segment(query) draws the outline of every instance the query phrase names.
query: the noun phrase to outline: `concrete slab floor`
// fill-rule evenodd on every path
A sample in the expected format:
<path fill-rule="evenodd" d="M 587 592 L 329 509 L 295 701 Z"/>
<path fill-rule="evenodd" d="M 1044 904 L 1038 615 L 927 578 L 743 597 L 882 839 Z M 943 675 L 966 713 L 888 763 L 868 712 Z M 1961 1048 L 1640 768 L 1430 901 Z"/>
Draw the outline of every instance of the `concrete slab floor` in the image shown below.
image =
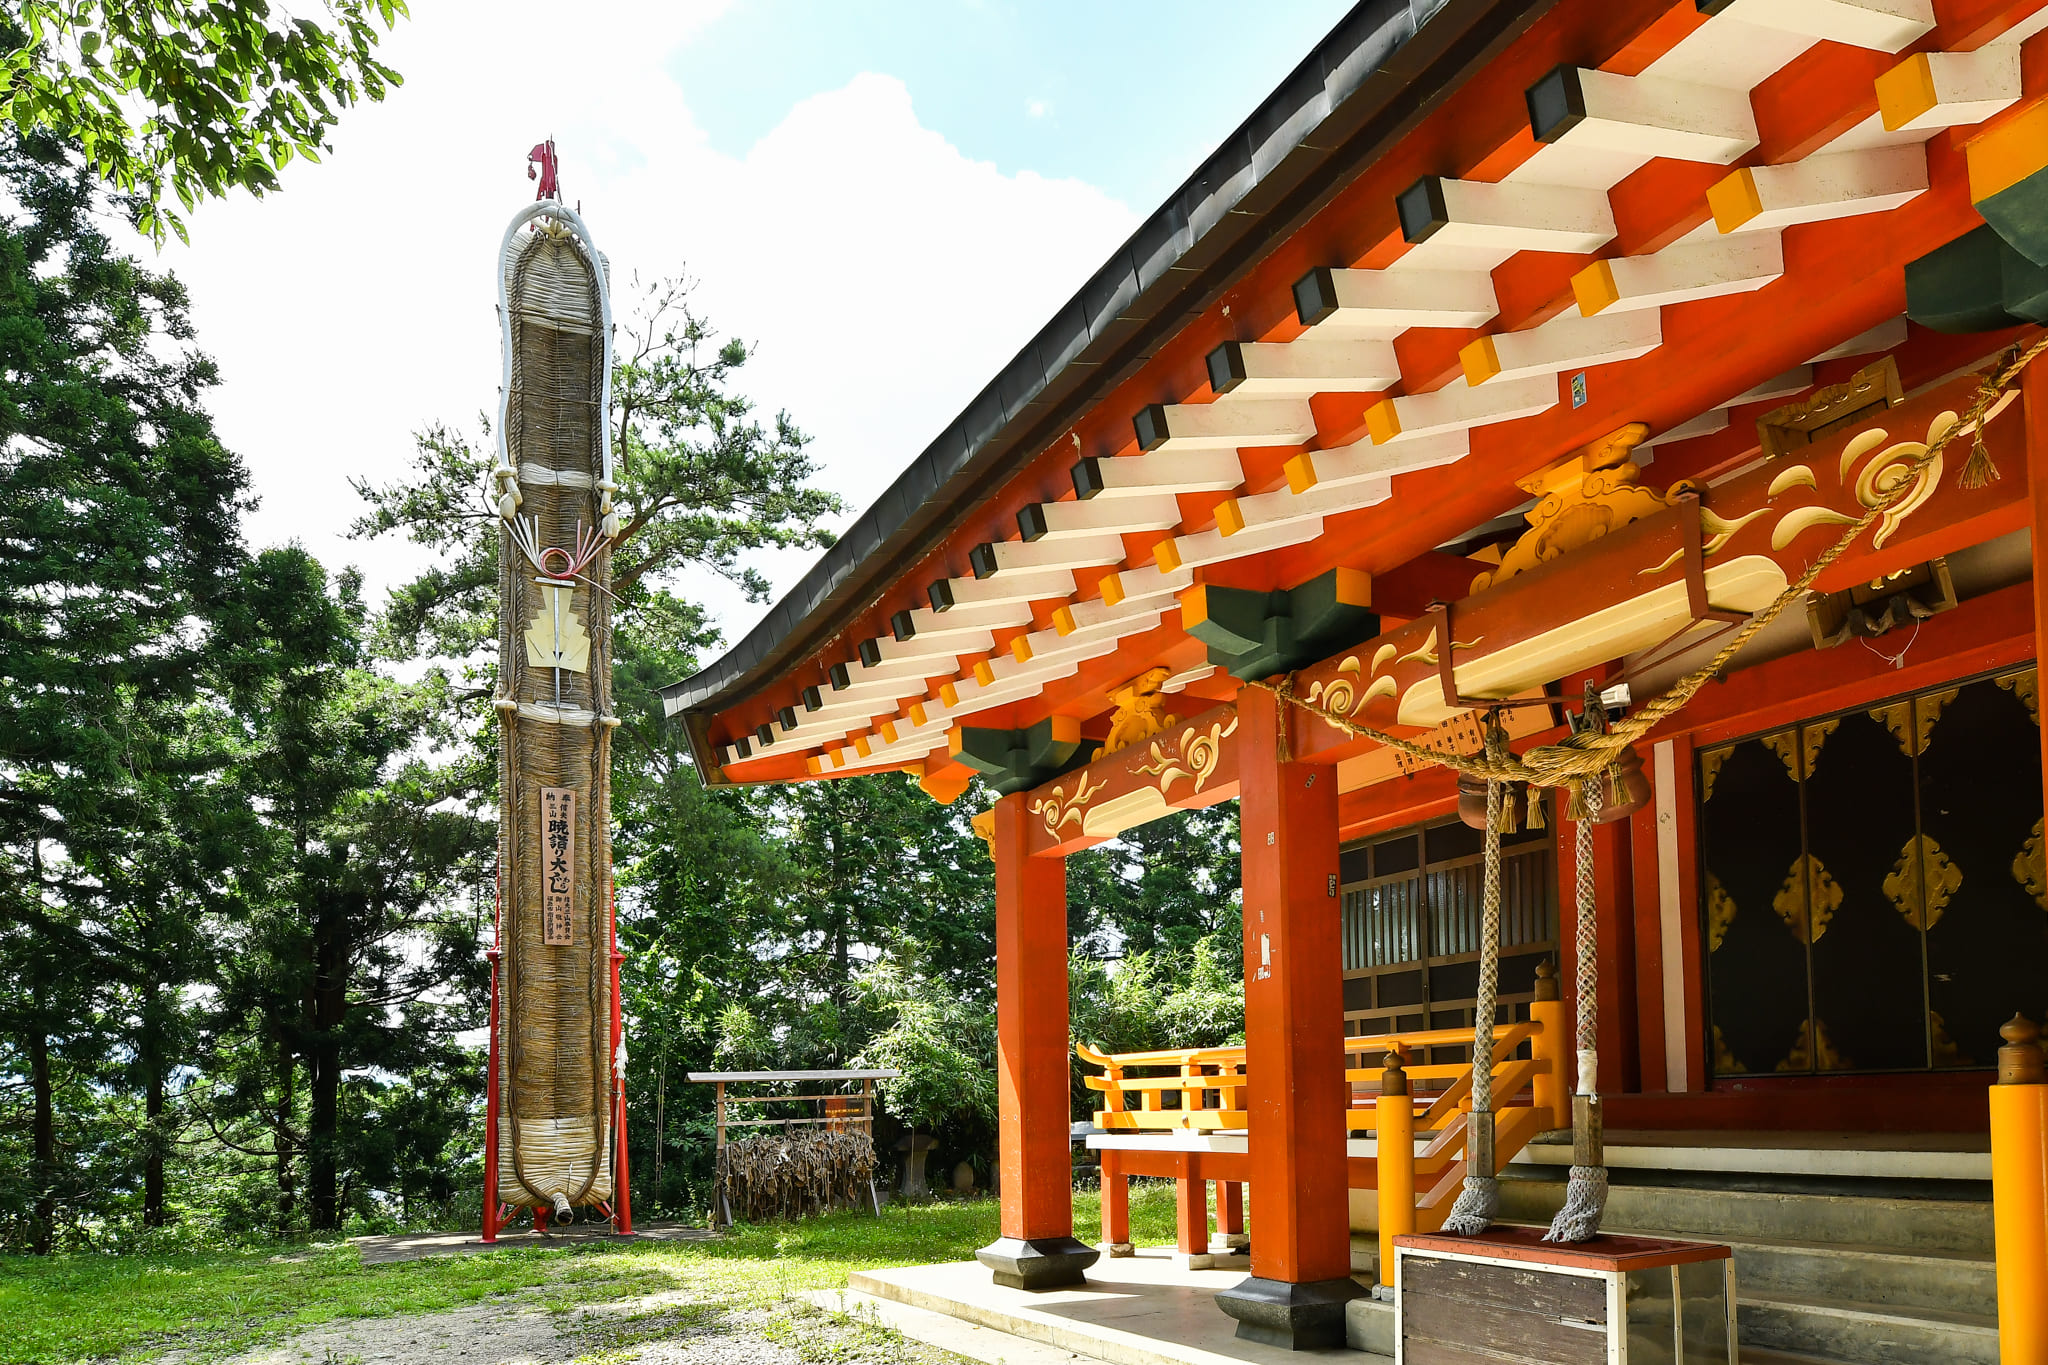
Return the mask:
<path fill-rule="evenodd" d="M 1216 1306 L 1214 1296 L 1245 1278 L 1242 1270 L 1182 1270 L 1175 1267 L 1172 1248 L 1143 1248 L 1133 1257 L 1101 1260 L 1089 1270 L 1086 1286 L 1034 1293 L 994 1286 L 987 1269 L 974 1262 L 860 1272 L 850 1277 L 849 1288 L 864 1294 L 955 1318 L 1028 1341 L 1117 1365 L 1277 1365 L 1322 1357 L 1371 1362 L 1375 1357 L 1348 1350 L 1292 1352 L 1235 1338 L 1236 1323 Z"/>

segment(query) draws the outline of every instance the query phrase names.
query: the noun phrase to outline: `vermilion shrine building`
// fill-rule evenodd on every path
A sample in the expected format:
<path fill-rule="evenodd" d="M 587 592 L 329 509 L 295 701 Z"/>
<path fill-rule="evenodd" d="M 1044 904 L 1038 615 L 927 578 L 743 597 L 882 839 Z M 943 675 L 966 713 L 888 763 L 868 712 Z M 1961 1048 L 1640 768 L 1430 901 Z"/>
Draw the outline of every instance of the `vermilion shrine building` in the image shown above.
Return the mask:
<path fill-rule="evenodd" d="M 1247 1018 L 1241 1097 L 1182 1099 L 1240 1120 L 1189 1120 L 1177 1175 L 1249 1185 L 1251 1276 L 1224 1306 L 1311 1343 L 1349 1295 L 1351 1225 L 1374 1226 L 1374 1158 L 1360 1158 L 1348 1116 L 1375 1105 L 1346 1038 L 1419 1035 L 1410 1064 L 1469 1062 L 1477 952 L 1475 831 L 1456 821 L 1456 780 L 1324 720 L 1325 714 L 1470 753 L 1494 699 L 1517 750 L 1556 739 L 1588 686 L 1639 706 L 1709 657 L 1731 622 L 1769 605 L 1870 508 L 1884 512 L 1726 671 L 1637 746 L 1654 794 L 1639 814 L 1596 827 L 1600 1085 L 1610 1140 L 1713 1153 L 1805 1131 L 1883 1171 L 1905 1135 L 1962 1135 L 1928 1150 L 1982 1151 L 2006 1022 L 2048 1015 L 2048 885 L 2038 688 L 2044 573 L 2029 546 L 2048 518 L 2048 366 L 2030 367 L 1935 464 L 1913 461 L 1972 406 L 2002 354 L 2041 338 L 2048 296 L 2048 3 L 2016 0 L 1366 0 L 1049 322 L 736 649 L 666 693 L 711 783 L 792 782 L 901 769 L 949 802 L 979 773 L 1000 793 L 987 823 L 997 870 L 1003 1239 L 983 1257 L 1008 1283 L 1069 1284 L 1094 1260 L 1072 1227 L 1064 856 L 1149 819 L 1237 798 L 1242 822 Z M 1541 963 L 1572 961 L 1570 822 L 1558 801 L 1507 842 L 1500 977 L 1504 1020 L 1530 1018 Z M 2007 1360 L 2048 1297 L 2040 1246 L 1999 1228 L 1998 1273 L 2030 1287 L 2035 1309 L 2005 1307 Z M 1995 1359 L 1997 1337 L 1934 1325 L 1926 1358 Z M 2042 1175 L 2039 1154 L 1997 1172 L 2004 1194 Z"/>

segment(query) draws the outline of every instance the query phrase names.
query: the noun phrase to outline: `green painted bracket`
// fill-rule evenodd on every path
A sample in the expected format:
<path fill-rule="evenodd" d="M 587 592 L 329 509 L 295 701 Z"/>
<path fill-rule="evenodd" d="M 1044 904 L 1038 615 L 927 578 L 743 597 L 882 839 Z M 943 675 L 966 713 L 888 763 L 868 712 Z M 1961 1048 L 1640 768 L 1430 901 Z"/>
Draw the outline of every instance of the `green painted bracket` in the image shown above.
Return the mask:
<path fill-rule="evenodd" d="M 1183 629 L 1206 644 L 1209 660 L 1243 681 L 1297 669 L 1378 634 L 1378 616 L 1370 607 L 1370 575 L 1340 567 L 1291 589 L 1267 592 L 1208 585 L 1197 586 L 1181 597 Z"/>
<path fill-rule="evenodd" d="M 1987 223 L 1909 263 L 1905 269 L 1908 316 L 1922 325 L 1948 334 L 1998 330 L 2020 324 L 2048 322 L 2048 269 L 2015 248 Z"/>
<path fill-rule="evenodd" d="M 1003 729 L 960 726 L 950 733 L 949 748 L 954 757 L 989 778 L 999 796 L 1032 789 L 1086 761 L 1078 720 L 1071 717 L 1052 716 L 1024 729 Z"/>

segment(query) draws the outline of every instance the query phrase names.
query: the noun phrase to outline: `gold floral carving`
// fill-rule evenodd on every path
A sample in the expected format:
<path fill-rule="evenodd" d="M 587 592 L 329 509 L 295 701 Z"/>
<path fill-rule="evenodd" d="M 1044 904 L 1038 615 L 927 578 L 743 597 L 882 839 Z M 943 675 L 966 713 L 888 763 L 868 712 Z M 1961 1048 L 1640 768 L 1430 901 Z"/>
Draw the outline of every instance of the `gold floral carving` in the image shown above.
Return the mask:
<path fill-rule="evenodd" d="M 2038 672 L 2034 667 L 1994 678 L 1995 685 L 2016 695 L 2025 705 L 2031 721 L 2038 727 L 2039 723 L 2038 704 Z"/>
<path fill-rule="evenodd" d="M 1156 788 L 1164 797 L 1174 784 L 1185 779 L 1193 779 L 1193 792 L 1199 793 L 1221 762 L 1223 739 L 1233 734 L 1239 723 L 1234 713 L 1228 722 L 1213 722 L 1205 734 L 1190 727 L 1171 740 L 1171 749 L 1156 739 L 1150 746 L 1151 762 L 1134 764 L 1129 769 L 1132 773 L 1157 777 Z"/>
<path fill-rule="evenodd" d="M 1530 527 L 1503 555 L 1498 568 L 1473 579 L 1473 592 L 1496 584 L 1588 545 L 1614 531 L 1677 505 L 1684 493 L 1697 491 L 1698 485 L 1683 481 L 1662 492 L 1636 483 L 1641 469 L 1627 456 L 1647 433 L 1647 426 L 1635 422 L 1582 449 L 1571 458 L 1522 481 L 1522 486 L 1538 495 L 1538 503 L 1525 515 Z"/>
<path fill-rule="evenodd" d="M 1737 1060 L 1728 1048 L 1720 1026 L 1715 1024 L 1712 1029 L 1714 1052 L 1713 1068 L 1716 1075 L 1730 1075 L 1747 1073 L 1747 1067 Z"/>
<path fill-rule="evenodd" d="M 1773 908 L 1798 940 L 1809 945 L 1824 935 L 1834 912 L 1842 902 L 1844 893 L 1820 860 L 1809 854 L 1803 854 L 1794 860 L 1785 880 L 1772 902 Z"/>
<path fill-rule="evenodd" d="M 1829 720 L 1809 724 L 1762 737 L 1761 742 L 1779 757 L 1793 781 L 1802 781 L 1804 776 L 1812 773 L 1827 736 L 1838 727 L 1839 721 Z"/>
<path fill-rule="evenodd" d="M 1938 1068 L 1949 1067 L 1968 1067 L 1974 1065 L 1974 1059 L 1960 1050 L 1948 1034 L 1944 1020 L 1938 1012 L 1929 1011 L 1931 1031 L 1933 1065 Z"/>
<path fill-rule="evenodd" d="M 1861 431 L 1845 445 L 1839 463 L 1839 478 L 1848 485 L 1864 510 L 1874 509 L 1903 487 L 1907 491 L 1879 517 L 1872 539 L 1872 549 L 1881 549 L 1938 488 L 1946 454 L 1940 454 L 1915 472 L 1912 465 L 1960 419 L 1952 410 L 1935 416 L 1923 441 L 1904 441 L 1885 445 L 1890 433 L 1879 426 Z M 1772 550 L 1782 551 L 1801 534 L 1814 527 L 1850 525 L 1860 518 L 1824 506 L 1808 505 L 1788 510 L 1775 524 L 1771 540 Z M 1862 465 L 1851 482 L 1851 470 Z"/>
<path fill-rule="evenodd" d="M 1950 688 L 1943 691 L 1923 695 L 1914 699 L 1916 722 L 1920 729 L 1922 752 L 1926 748 L 1932 731 L 1935 727 L 1942 712 L 1959 694 L 1960 688 Z"/>
<path fill-rule="evenodd" d="M 1163 666 L 1154 666 L 1112 692 L 1110 698 L 1115 708 L 1110 729 L 1104 744 L 1097 749 L 1092 757 L 1098 759 L 1149 739 L 1177 722 L 1177 717 L 1165 712 L 1167 697 L 1159 690 L 1173 671 Z"/>
<path fill-rule="evenodd" d="M 1931 715 L 1919 727 L 1914 724 L 1913 704 L 1909 699 L 1886 706 L 1872 708 L 1868 713 L 1871 718 L 1883 724 L 1898 743 L 1902 753 L 1909 757 L 1915 756 L 1924 750 L 1927 732 L 1932 723 Z"/>
<path fill-rule="evenodd" d="M 2042 908 L 2048 909 L 2048 838 L 2044 838 L 2044 820 L 2037 819 L 2027 840 L 2010 865 L 2013 879 L 2022 886 Z"/>
<path fill-rule="evenodd" d="M 1080 825 L 1086 807 L 1107 783 L 1106 779 L 1090 784 L 1085 770 L 1076 777 L 1076 788 L 1071 796 L 1066 795 L 1063 784 L 1049 787 L 1046 796 L 1034 800 L 1027 809 L 1029 813 L 1041 817 L 1048 834 L 1057 839 L 1066 824 Z"/>
<path fill-rule="evenodd" d="M 1882 882 L 1883 892 L 1908 923 L 1921 930 L 1931 929 L 1940 919 L 1947 904 L 1962 883 L 1963 874 L 1931 837 L 1921 834 L 1908 839 L 1892 869 Z"/>
<path fill-rule="evenodd" d="M 1720 769 L 1733 750 L 1732 746 L 1706 752 L 1699 757 L 1702 782 L 1702 801 L 1712 800 L 1714 783 Z"/>
<path fill-rule="evenodd" d="M 1809 1020 L 1802 1024 L 1798 1037 L 1791 1051 L 1776 1067 L 1779 1072 L 1836 1071 L 1850 1069 L 1854 1064 L 1835 1049 L 1830 1039 L 1824 1022 Z"/>
<path fill-rule="evenodd" d="M 1727 929 L 1736 916 L 1738 908 L 1714 875 L 1710 872 L 1707 877 L 1707 923 L 1710 952 L 1718 951 L 1722 946 Z"/>
<path fill-rule="evenodd" d="M 1361 668 L 1360 660 L 1354 655 L 1347 657 L 1340 663 L 1337 676 L 1329 680 L 1312 683 L 1308 692 L 1308 700 L 1339 714 L 1350 715 L 1358 701 L 1357 679 Z"/>

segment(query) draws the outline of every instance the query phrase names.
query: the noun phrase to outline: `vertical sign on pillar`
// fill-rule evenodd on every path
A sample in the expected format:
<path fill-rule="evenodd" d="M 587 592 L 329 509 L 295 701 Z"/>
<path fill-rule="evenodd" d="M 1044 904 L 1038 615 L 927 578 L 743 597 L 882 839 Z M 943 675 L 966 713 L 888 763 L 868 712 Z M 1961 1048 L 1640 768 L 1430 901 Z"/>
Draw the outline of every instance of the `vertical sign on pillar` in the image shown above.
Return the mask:
<path fill-rule="evenodd" d="M 1344 1345 L 1343 1304 L 1363 1292 L 1351 1277 L 1340 903 L 1338 898 L 1338 798 L 1335 767 L 1282 761 L 1283 729 L 1291 720 L 1273 693 L 1248 687 L 1239 696 L 1240 808 L 1246 975 L 1246 1054 L 1252 1277 L 1218 1296 L 1218 1306 L 1239 1320 L 1238 1336 L 1296 1350 Z"/>
<path fill-rule="evenodd" d="M 577 796 L 573 788 L 543 787 L 540 794 L 541 845 L 544 861 L 542 880 L 543 895 L 542 918 L 544 943 L 552 947 L 573 944 L 573 905 L 575 889 L 575 819 Z"/>

